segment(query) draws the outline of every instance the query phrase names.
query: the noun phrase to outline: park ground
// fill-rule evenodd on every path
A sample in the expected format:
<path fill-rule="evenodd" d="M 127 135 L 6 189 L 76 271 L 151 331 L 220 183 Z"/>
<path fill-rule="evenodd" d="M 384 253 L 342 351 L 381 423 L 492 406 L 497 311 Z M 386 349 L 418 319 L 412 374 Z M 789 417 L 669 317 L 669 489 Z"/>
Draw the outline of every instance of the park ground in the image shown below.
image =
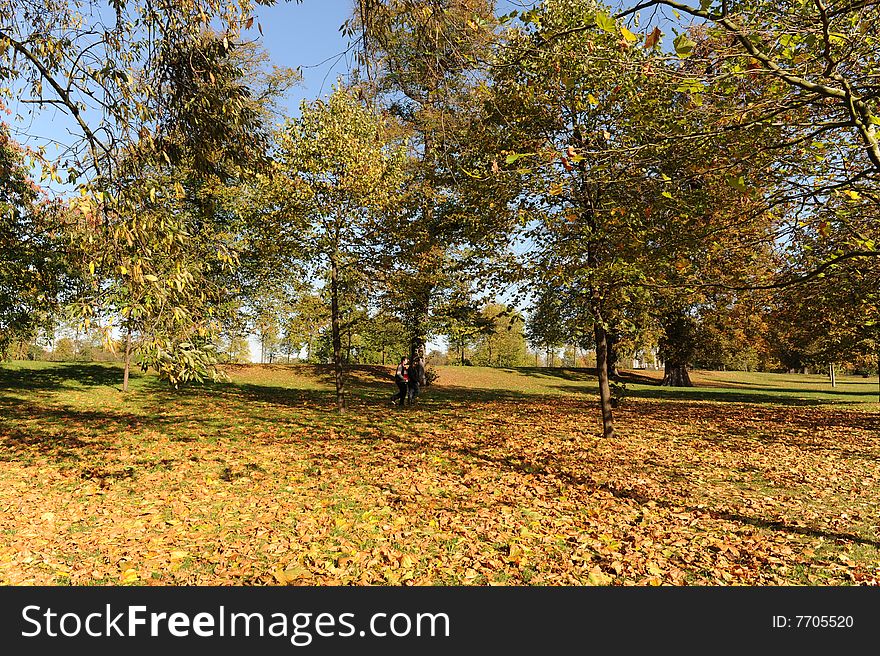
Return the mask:
<path fill-rule="evenodd" d="M 877 584 L 880 574 L 880 423 L 876 379 L 841 377 L 833 390 L 825 376 L 695 371 L 695 388 L 675 391 L 658 386 L 657 372 L 626 372 L 628 395 L 616 412 L 618 439 L 601 440 L 594 378 L 587 370 L 442 368 L 415 408 L 396 409 L 387 402 L 394 389 L 388 367 L 356 367 L 351 376 L 350 412 L 340 417 L 335 410 L 329 369 L 306 365 L 232 366 L 229 382 L 171 390 L 151 374 L 135 375 L 130 393 L 120 392 L 121 368 L 108 364 L 27 362 L 0 364 L 0 584 L 149 585 L 484 585 L 836 585 Z"/>

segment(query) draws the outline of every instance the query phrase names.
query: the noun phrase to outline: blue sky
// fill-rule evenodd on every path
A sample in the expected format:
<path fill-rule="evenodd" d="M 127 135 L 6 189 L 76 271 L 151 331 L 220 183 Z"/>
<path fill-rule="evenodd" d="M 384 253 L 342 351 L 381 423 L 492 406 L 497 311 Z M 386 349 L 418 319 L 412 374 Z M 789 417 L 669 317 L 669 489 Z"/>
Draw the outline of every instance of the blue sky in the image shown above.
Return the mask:
<path fill-rule="evenodd" d="M 290 114 L 298 114 L 297 108 L 303 99 L 313 99 L 327 94 L 338 76 L 346 73 L 352 63 L 351 55 L 344 54 L 349 44 L 338 29 L 351 14 L 352 0 L 305 0 L 302 4 L 283 2 L 271 7 L 257 7 L 256 20 L 251 32 L 258 37 L 257 22 L 261 25 L 263 33 L 262 41 L 275 64 L 292 68 L 301 67 L 304 81 L 289 93 L 288 103 Z"/>

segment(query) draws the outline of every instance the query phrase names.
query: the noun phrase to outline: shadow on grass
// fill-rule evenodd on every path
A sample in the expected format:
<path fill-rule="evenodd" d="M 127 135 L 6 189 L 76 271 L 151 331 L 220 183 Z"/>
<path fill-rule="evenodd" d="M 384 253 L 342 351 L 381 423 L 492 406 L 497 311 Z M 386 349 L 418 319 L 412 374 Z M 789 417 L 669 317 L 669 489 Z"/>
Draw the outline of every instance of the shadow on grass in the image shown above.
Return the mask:
<path fill-rule="evenodd" d="M 95 363 L 53 363 L 51 367 L 41 368 L 0 366 L 0 389 L 19 390 L 41 390 L 50 391 L 77 386 L 93 387 L 98 386 L 106 386 L 121 387 L 123 371 L 118 365 Z M 130 373 L 131 379 L 142 378 L 139 370 Z"/>
<path fill-rule="evenodd" d="M 573 381 L 587 381 L 596 379 L 596 368 L 591 368 L 540 367 L 511 367 L 499 369 L 509 373 L 514 373 L 531 377 L 546 378 L 558 378 Z"/>
<path fill-rule="evenodd" d="M 772 388 L 764 388 L 760 390 L 739 390 L 727 388 L 709 388 L 703 387 L 683 388 L 659 387 L 647 388 L 628 388 L 626 396 L 631 398 L 664 400 L 710 401 L 743 404 L 774 404 L 800 406 L 851 403 L 856 400 L 846 396 L 868 396 L 858 392 L 815 392 L 807 390 L 787 390 Z M 807 396 L 801 397 L 791 396 L 792 393 L 811 394 L 822 394 L 822 396 Z M 560 389 L 571 389 L 560 386 Z"/>

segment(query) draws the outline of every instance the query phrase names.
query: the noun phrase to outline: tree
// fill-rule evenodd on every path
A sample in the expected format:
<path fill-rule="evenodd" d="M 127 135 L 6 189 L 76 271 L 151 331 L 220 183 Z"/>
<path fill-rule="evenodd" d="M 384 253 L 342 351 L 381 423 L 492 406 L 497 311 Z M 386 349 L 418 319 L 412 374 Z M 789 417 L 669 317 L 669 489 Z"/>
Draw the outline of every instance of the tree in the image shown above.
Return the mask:
<path fill-rule="evenodd" d="M 743 123 L 770 121 L 790 113 L 804 120 L 793 126 L 798 130 L 809 129 L 812 139 L 842 144 L 854 157 L 856 166 L 836 169 L 844 180 L 880 174 L 880 136 L 877 131 L 880 116 L 876 115 L 874 74 L 880 64 L 879 41 L 868 27 L 876 16 L 876 2 L 846 1 L 829 4 L 821 0 L 813 2 L 769 2 L 762 0 L 743 2 L 702 2 L 698 8 L 676 0 L 646 0 L 623 12 L 622 16 L 654 6 L 666 6 L 696 19 L 709 22 L 728 37 L 722 74 L 770 78 L 779 85 L 772 104 L 755 107 Z M 692 56 L 695 43 L 683 34 L 675 40 L 675 51 L 682 57 Z"/>
<path fill-rule="evenodd" d="M 484 366 L 509 367 L 521 366 L 525 364 L 526 356 L 526 342 L 523 330 L 524 321 L 522 316 L 518 313 L 501 304 L 493 303 L 485 306 L 480 313 L 488 327 L 479 333 L 474 339 L 472 360 L 474 364 Z"/>
<path fill-rule="evenodd" d="M 673 92 L 652 49 L 634 47 L 637 37 L 615 22 L 595 3 L 581 0 L 547 2 L 520 17 L 521 25 L 507 31 L 501 58 L 495 65 L 493 82 L 495 121 L 507 127 L 509 142 L 499 174 L 518 177 L 521 185 L 521 207 L 527 217 L 525 242 L 536 245 L 530 256 L 534 278 L 555 292 L 578 314 L 588 316 L 593 329 L 604 437 L 614 437 L 609 369 L 613 363 L 609 338 L 623 327 L 624 309 L 645 277 L 643 254 L 650 239 L 645 233 L 659 225 L 646 206 L 659 195 L 664 181 L 658 170 L 664 153 L 650 146 L 676 128 L 671 99 Z M 601 14 L 602 29 L 586 32 L 576 28 Z"/>
<path fill-rule="evenodd" d="M 214 221 L 218 187 L 257 163 L 266 141 L 256 103 L 240 73 L 239 36 L 253 24 L 248 1 L 219 8 L 213 3 L 193 0 L 156 6 L 133 2 L 113 3 L 110 12 L 94 3 L 34 3 L 6 0 L 0 13 L 0 73 L 6 93 L 21 91 L 23 104 L 34 108 L 55 107 L 67 113 L 80 135 L 49 170 L 53 180 L 61 183 L 60 169 L 80 194 L 75 203 L 74 246 L 86 254 L 89 284 L 76 304 L 86 325 L 106 315 L 115 315 L 126 338 L 126 376 L 133 349 L 139 351 L 142 366 L 153 366 L 174 385 L 217 372 L 212 368 L 217 306 L 224 302 L 223 269 L 233 267 L 236 259 L 226 232 Z"/>
<path fill-rule="evenodd" d="M 114 177 L 97 196 L 85 195 L 75 202 L 81 217 L 77 232 L 82 249 L 89 253 L 92 276 L 90 292 L 80 301 L 86 319 L 100 312 L 116 316 L 126 337 L 126 375 L 132 354 L 136 352 L 143 368 L 152 366 L 173 385 L 217 375 L 215 341 L 222 326 L 222 315 L 233 308 L 238 241 L 233 189 L 265 167 L 268 138 L 264 125 L 267 114 L 245 81 L 260 79 L 252 68 L 248 50 L 213 32 L 204 32 L 192 41 L 164 45 L 161 56 L 168 80 L 162 91 L 175 99 L 155 132 L 143 131 L 140 140 L 116 156 Z"/>
<path fill-rule="evenodd" d="M 472 293 L 471 286 L 463 280 L 459 280 L 456 284 L 450 287 L 449 292 L 442 301 L 438 310 L 443 333 L 447 340 L 450 352 L 454 351 L 456 363 L 462 366 L 470 362 L 466 357 L 467 350 L 472 348 L 476 339 L 493 329 L 494 321 L 481 310 L 479 302 Z"/>
<path fill-rule="evenodd" d="M 7 124 L 0 122 L 0 360 L 5 356 L 9 347 L 15 342 L 28 342 L 34 337 L 38 328 L 45 325 L 75 288 L 76 263 L 65 255 L 64 214 L 59 204 L 46 201 L 44 193 L 31 178 L 26 164 L 27 152 L 11 138 Z"/>
<path fill-rule="evenodd" d="M 305 347 L 306 361 L 312 363 L 318 338 L 329 326 L 330 319 L 326 304 L 320 296 L 311 292 L 303 292 L 295 302 L 292 308 L 292 314 L 282 327 L 286 341 L 292 341 Z"/>
<path fill-rule="evenodd" d="M 553 366 L 552 354 L 565 343 L 570 335 L 570 329 L 566 327 L 563 312 L 563 302 L 557 290 L 550 287 L 544 287 L 539 292 L 526 323 L 526 336 L 529 343 L 536 352 L 544 352 L 546 356 L 546 362 L 547 366 Z"/>
<path fill-rule="evenodd" d="M 843 194 L 856 201 L 875 190 L 880 179 L 880 135 L 877 130 L 876 71 L 880 63 L 877 37 L 870 26 L 877 20 L 877 2 L 769 2 L 762 0 L 743 2 L 700 2 L 699 7 L 677 0 L 647 0 L 619 13 L 623 17 L 646 9 L 671 8 L 680 28 L 683 15 L 703 23 L 679 34 L 673 44 L 679 57 L 703 72 L 700 87 L 741 99 L 737 111 L 717 114 L 713 130 L 729 132 L 748 131 L 757 126 L 773 127 L 775 134 L 767 133 L 756 148 L 740 156 L 747 163 L 755 153 L 772 153 L 776 160 L 774 190 L 763 199 L 769 209 L 789 208 L 788 219 L 778 223 L 776 246 L 783 252 L 814 232 L 826 230 L 825 207 Z M 856 229 L 837 233 L 834 248 L 827 250 L 825 260 L 812 260 L 810 268 L 780 268 L 771 280 L 753 281 L 752 286 L 792 286 L 813 278 L 842 262 L 880 256 L 880 251 Z M 862 209 L 857 201 L 837 217 L 856 228 Z M 655 33 L 660 38 L 660 26 L 669 20 L 662 12 L 651 11 Z M 805 265 L 807 260 L 789 261 L 789 265 Z M 706 39 L 691 39 L 696 34 L 705 34 Z M 579 29 L 590 29 L 586 22 Z"/>
<path fill-rule="evenodd" d="M 251 358 L 250 346 L 246 337 L 241 335 L 234 335 L 229 337 L 222 351 L 228 361 L 236 364 L 249 363 Z"/>
<path fill-rule="evenodd" d="M 481 112 L 485 86 L 485 60 L 495 40 L 493 2 L 486 0 L 382 0 L 358 3 L 354 16 L 344 27 L 349 34 L 360 36 L 365 77 L 373 82 L 388 111 L 402 121 L 412 154 L 410 200 L 397 228 L 388 233 L 388 269 L 395 284 L 387 286 L 383 305 L 399 314 L 410 335 L 410 358 L 423 357 L 428 336 L 444 327 L 443 309 L 454 308 L 448 297 L 455 296 L 457 283 L 468 270 L 470 279 L 506 236 L 509 217 L 503 195 L 486 193 L 484 176 L 472 174 L 487 165 Z M 495 198 L 487 209 L 485 198 Z"/>
<path fill-rule="evenodd" d="M 362 322 L 358 330 L 359 346 L 356 356 L 358 362 L 384 365 L 399 361 L 400 354 L 408 352 L 410 345 L 405 326 L 398 318 L 381 313 L 377 313 Z"/>
<path fill-rule="evenodd" d="M 387 139 L 387 124 L 372 108 L 359 102 L 351 90 L 338 86 L 328 100 L 302 104 L 300 118 L 289 121 L 279 135 L 278 174 L 273 183 L 278 207 L 297 208 L 294 213 L 278 212 L 276 230 L 291 243 L 299 243 L 299 255 L 309 259 L 327 278 L 337 409 L 345 412 L 345 391 L 343 333 L 350 326 L 344 325 L 342 302 L 346 284 L 375 265 L 383 248 L 384 220 L 399 197 L 405 179 L 403 167 L 404 154 L 400 147 Z"/>

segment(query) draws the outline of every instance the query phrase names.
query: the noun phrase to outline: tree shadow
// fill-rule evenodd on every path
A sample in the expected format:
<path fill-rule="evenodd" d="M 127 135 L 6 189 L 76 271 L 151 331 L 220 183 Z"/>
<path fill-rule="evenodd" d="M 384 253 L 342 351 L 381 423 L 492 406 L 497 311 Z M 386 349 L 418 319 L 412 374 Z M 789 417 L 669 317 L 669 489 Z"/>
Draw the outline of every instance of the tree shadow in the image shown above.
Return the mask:
<path fill-rule="evenodd" d="M 267 371 L 282 374 L 288 373 L 300 378 L 311 378 L 328 387 L 335 388 L 335 371 L 333 365 L 325 364 L 309 364 L 297 363 L 295 364 L 263 364 L 259 365 L 245 364 L 229 364 L 221 366 L 224 371 L 231 374 L 244 375 L 251 371 Z M 359 365 L 346 365 L 345 370 L 346 381 L 361 386 L 375 386 L 393 383 L 393 367 L 386 365 Z"/>
<path fill-rule="evenodd" d="M 16 368 L 0 366 L 0 389 L 37 391 L 35 390 L 51 391 L 76 386 L 92 387 L 97 386 L 121 386 L 123 371 L 118 365 L 97 363 L 53 363 L 52 367 L 40 368 Z M 130 377 L 134 379 L 143 377 L 139 370 L 131 372 Z"/>
<path fill-rule="evenodd" d="M 498 369 L 510 373 L 515 373 L 531 377 L 542 378 L 554 378 L 575 381 L 579 381 L 596 380 L 596 368 L 541 367 L 509 367 Z"/>
<path fill-rule="evenodd" d="M 790 396 L 789 393 L 816 394 L 816 392 L 800 389 L 763 388 L 763 391 L 753 390 L 740 391 L 728 388 L 700 387 L 683 388 L 661 387 L 657 386 L 649 388 L 629 388 L 625 395 L 633 398 L 663 400 L 708 401 L 742 404 L 772 404 L 798 406 L 841 404 L 854 402 L 846 396 L 867 396 L 856 392 L 820 392 L 823 396 L 798 397 Z"/>

